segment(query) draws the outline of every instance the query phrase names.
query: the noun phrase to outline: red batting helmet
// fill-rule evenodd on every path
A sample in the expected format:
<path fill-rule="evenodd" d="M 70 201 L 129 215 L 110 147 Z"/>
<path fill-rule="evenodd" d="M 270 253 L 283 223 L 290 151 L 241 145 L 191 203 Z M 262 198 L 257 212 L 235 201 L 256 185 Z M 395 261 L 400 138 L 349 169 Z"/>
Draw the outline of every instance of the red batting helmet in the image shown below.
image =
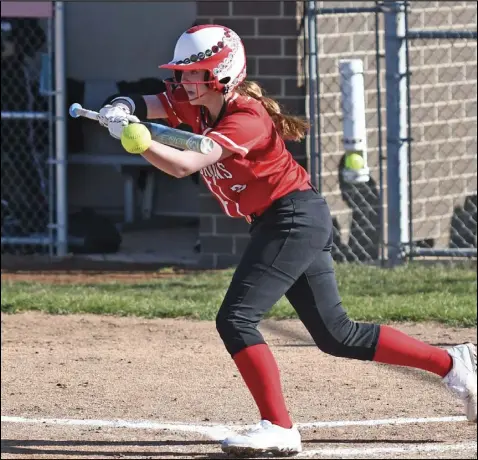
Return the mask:
<path fill-rule="evenodd" d="M 181 76 L 180 72 L 186 70 L 204 70 L 208 72 L 209 81 L 197 83 L 207 84 L 213 89 L 225 93 L 229 92 L 242 82 L 246 76 L 246 58 L 243 44 L 239 36 L 233 31 L 225 26 L 208 24 L 195 26 L 190 28 L 180 36 L 176 44 L 172 61 L 158 67 L 174 70 L 176 83 L 180 83 Z"/>

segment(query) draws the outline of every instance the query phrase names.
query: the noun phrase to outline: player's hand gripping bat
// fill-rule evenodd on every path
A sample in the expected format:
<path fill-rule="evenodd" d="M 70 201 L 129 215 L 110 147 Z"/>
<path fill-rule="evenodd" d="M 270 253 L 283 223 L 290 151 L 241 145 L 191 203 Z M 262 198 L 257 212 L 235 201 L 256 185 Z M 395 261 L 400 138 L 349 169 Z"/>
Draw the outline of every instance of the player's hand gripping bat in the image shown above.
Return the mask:
<path fill-rule="evenodd" d="M 152 139 L 160 143 L 181 149 L 194 151 L 206 155 L 212 151 L 214 145 L 212 139 L 208 138 L 204 136 L 172 128 L 155 123 L 145 122 L 139 122 L 143 125 L 146 126 L 151 133 Z M 99 120 L 99 113 L 94 111 L 83 108 L 79 103 L 73 103 L 69 109 L 69 114 L 74 118 L 82 117 L 97 121 Z M 138 123 L 138 118 L 132 114 L 127 117 L 131 123 Z"/>

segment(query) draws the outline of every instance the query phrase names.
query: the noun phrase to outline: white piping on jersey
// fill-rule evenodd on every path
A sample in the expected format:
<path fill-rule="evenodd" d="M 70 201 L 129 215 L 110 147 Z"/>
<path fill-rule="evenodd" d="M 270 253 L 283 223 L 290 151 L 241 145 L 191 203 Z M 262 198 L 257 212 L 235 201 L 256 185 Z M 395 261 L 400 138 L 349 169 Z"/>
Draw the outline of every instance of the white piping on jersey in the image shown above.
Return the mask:
<path fill-rule="evenodd" d="M 209 189 L 218 199 L 222 205 L 224 209 L 224 210 L 229 217 L 233 217 L 232 216 L 228 210 L 227 206 L 229 202 L 230 201 L 225 201 L 213 190 L 212 185 L 207 178 L 203 175 L 202 177 L 203 177 L 206 184 Z M 213 185 L 216 185 L 220 191 L 220 187 L 215 184 Z"/>
<path fill-rule="evenodd" d="M 209 189 L 218 199 L 223 206 L 225 211 L 228 216 L 233 217 L 228 210 L 227 206 L 230 202 L 235 204 L 237 213 L 244 218 L 246 216 L 240 211 L 238 203 L 232 200 L 228 197 L 225 194 L 217 183 L 214 177 L 212 179 L 213 184 L 211 184 L 207 178 L 203 175 L 204 180 Z M 214 191 L 212 185 L 216 186 L 220 194 L 220 195 Z"/>
<path fill-rule="evenodd" d="M 214 176 L 212 179 L 213 183 L 217 188 L 222 196 L 222 197 L 217 194 L 213 189 L 212 185 L 207 178 L 203 176 L 205 182 L 209 189 L 219 200 L 228 216 L 233 217 L 230 213 L 227 208 L 228 202 L 233 202 L 236 206 L 236 210 L 239 215 L 245 218 L 245 215 L 240 211 L 238 203 L 231 200 L 227 197 L 220 187 L 216 182 Z M 236 148 L 245 151 L 245 153 L 249 153 L 247 149 L 236 144 L 230 139 L 223 135 L 217 132 L 212 132 L 222 138 L 223 138 Z M 205 135 L 214 129 L 209 127 L 203 131 L 202 135 Z M 236 92 L 230 100 L 233 101 L 239 96 Z"/>
<path fill-rule="evenodd" d="M 224 193 L 221 188 L 216 182 L 214 176 L 213 179 L 214 185 L 216 185 L 220 192 L 223 197 L 227 200 L 233 202 L 236 206 L 237 213 L 241 216 L 245 217 L 244 214 L 242 214 L 239 208 L 239 204 L 236 202 L 227 197 Z"/>
<path fill-rule="evenodd" d="M 229 142 L 232 147 L 240 150 L 246 153 L 246 155 L 249 151 L 247 148 L 240 146 L 233 142 L 232 140 L 220 133 L 215 131 L 213 131 L 209 134 L 215 134 L 213 135 L 218 136 L 223 139 L 227 142 Z"/>
<path fill-rule="evenodd" d="M 178 116 L 174 110 L 174 109 L 170 100 L 166 92 L 164 92 L 163 95 L 164 96 L 172 111 L 175 115 L 179 122 L 183 123 L 183 122 Z"/>

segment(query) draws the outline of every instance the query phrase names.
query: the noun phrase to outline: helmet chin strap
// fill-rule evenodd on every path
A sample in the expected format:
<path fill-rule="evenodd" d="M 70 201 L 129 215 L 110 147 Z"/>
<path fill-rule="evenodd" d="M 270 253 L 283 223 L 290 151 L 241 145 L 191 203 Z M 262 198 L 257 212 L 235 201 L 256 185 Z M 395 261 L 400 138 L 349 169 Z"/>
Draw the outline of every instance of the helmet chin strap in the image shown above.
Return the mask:
<path fill-rule="evenodd" d="M 198 100 L 202 97 L 201 96 L 197 96 L 197 97 L 190 99 L 188 97 L 188 100 L 181 100 L 179 101 L 178 99 L 177 103 L 184 104 L 190 103 L 194 101 Z"/>

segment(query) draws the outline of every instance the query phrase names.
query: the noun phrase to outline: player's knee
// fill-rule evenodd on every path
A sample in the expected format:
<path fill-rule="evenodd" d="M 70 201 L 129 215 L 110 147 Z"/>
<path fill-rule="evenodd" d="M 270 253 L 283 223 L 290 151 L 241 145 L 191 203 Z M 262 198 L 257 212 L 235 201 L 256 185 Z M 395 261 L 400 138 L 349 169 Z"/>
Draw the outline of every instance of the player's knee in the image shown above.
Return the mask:
<path fill-rule="evenodd" d="M 375 325 L 356 322 L 345 316 L 341 321 L 329 329 L 329 334 L 322 338 L 317 345 L 323 352 L 336 357 L 340 357 L 363 360 L 371 360 L 374 352 L 376 339 L 376 327 Z"/>
<path fill-rule="evenodd" d="M 230 332 L 234 330 L 234 323 L 231 318 L 226 315 L 220 310 L 219 311 L 216 317 L 216 329 L 219 334 L 222 338 L 227 337 L 230 333 Z"/>
<path fill-rule="evenodd" d="M 250 346 L 265 343 L 264 339 L 257 329 L 257 325 L 254 321 L 244 317 L 235 315 L 234 312 L 228 311 L 222 311 L 221 308 L 216 317 L 216 328 L 228 352 L 233 356 L 244 348 Z"/>
<path fill-rule="evenodd" d="M 222 339 L 226 343 L 233 337 L 240 335 L 245 326 L 244 321 L 241 321 L 232 311 L 224 309 L 220 309 L 216 317 L 216 329 Z"/>
<path fill-rule="evenodd" d="M 334 338 L 329 338 L 329 340 L 320 343 L 318 346 L 321 351 L 332 356 L 339 357 L 349 357 L 348 348 L 343 342 Z"/>

